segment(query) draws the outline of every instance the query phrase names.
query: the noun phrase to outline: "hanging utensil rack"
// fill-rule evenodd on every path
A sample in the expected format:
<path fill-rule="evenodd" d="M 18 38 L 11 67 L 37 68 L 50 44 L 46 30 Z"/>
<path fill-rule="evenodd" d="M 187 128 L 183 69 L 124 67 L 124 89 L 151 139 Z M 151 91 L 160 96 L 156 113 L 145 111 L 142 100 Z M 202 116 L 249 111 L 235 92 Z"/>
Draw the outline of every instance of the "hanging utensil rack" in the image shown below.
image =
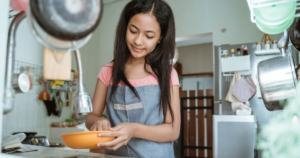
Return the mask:
<path fill-rule="evenodd" d="M 284 3 L 297 1 L 297 6 L 296 10 L 300 10 L 300 0 L 282 0 L 278 1 L 270 0 L 247 0 L 248 5 L 250 12 L 250 18 L 252 23 L 256 23 L 255 17 L 253 9 L 256 8 L 268 6 L 280 4 Z M 295 17 L 300 17 L 300 13 L 296 14 L 295 13 Z"/>
<path fill-rule="evenodd" d="M 15 60 L 14 61 L 14 72 L 15 74 L 22 73 L 27 73 L 27 66 L 30 66 L 31 67 L 31 71 L 30 72 L 33 77 L 33 84 L 35 85 L 39 85 L 39 80 L 42 76 L 43 78 L 43 65 L 39 64 L 32 63 L 26 62 Z"/>

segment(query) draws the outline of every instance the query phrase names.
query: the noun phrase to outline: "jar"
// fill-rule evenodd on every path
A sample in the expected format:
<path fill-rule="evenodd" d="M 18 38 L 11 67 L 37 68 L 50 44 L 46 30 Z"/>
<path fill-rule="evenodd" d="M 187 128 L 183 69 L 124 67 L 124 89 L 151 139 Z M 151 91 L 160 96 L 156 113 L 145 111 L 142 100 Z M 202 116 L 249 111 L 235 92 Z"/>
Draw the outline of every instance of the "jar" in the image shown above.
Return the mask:
<path fill-rule="evenodd" d="M 273 40 L 272 43 L 272 49 L 278 49 L 277 44 L 277 40 Z"/>
<path fill-rule="evenodd" d="M 51 125 L 51 127 L 59 127 L 59 123 L 57 122 L 52 122 Z"/>
<path fill-rule="evenodd" d="M 234 51 L 236 50 L 232 49 L 231 50 L 231 57 L 234 57 L 235 56 L 235 52 Z"/>
<path fill-rule="evenodd" d="M 256 51 L 262 50 L 261 49 L 261 42 L 256 42 Z"/>
<path fill-rule="evenodd" d="M 265 50 L 270 50 L 270 41 L 265 41 Z"/>
<path fill-rule="evenodd" d="M 228 52 L 229 51 L 225 50 L 223 51 L 224 57 L 225 58 L 227 58 Z"/>
<path fill-rule="evenodd" d="M 62 128 L 68 127 L 68 126 L 67 122 L 62 122 L 61 125 Z"/>

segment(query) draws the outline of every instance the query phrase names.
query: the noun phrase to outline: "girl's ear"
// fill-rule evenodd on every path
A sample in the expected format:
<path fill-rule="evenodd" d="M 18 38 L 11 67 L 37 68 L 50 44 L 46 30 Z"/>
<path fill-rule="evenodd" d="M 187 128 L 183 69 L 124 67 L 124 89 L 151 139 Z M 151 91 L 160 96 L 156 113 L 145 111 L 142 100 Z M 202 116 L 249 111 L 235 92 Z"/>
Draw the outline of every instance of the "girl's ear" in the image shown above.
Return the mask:
<path fill-rule="evenodd" d="M 158 42 L 159 44 L 161 42 L 162 36 L 161 36 Z M 300 64 L 299 63 L 299 65 L 300 65 Z"/>

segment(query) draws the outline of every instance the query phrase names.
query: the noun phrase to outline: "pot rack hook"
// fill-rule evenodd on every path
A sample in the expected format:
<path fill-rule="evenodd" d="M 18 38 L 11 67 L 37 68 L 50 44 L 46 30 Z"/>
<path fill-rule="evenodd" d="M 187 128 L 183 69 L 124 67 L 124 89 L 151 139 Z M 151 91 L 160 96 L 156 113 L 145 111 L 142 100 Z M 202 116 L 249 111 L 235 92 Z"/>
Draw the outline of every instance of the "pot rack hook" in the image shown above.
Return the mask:
<path fill-rule="evenodd" d="M 272 43 L 273 40 L 269 34 L 264 34 L 261 40 L 261 42 L 267 43 L 265 42 L 267 41 L 271 41 Z"/>
<path fill-rule="evenodd" d="M 278 46 L 279 49 L 282 56 L 285 56 L 286 54 L 286 49 L 288 48 L 289 34 L 288 35 L 289 29 L 285 29 L 287 30 L 284 30 L 283 34 L 279 41 L 278 42 L 277 46 Z"/>

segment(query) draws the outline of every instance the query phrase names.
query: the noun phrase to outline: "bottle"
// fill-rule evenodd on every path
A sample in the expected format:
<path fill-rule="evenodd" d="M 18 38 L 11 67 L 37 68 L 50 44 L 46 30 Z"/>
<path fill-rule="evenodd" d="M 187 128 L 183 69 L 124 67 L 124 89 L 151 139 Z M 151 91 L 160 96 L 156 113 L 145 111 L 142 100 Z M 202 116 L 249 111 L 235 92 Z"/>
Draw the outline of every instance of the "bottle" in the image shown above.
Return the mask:
<path fill-rule="evenodd" d="M 256 42 L 256 51 L 262 50 L 261 49 L 261 42 Z"/>
<path fill-rule="evenodd" d="M 234 57 L 235 55 L 234 49 L 231 49 L 231 57 Z"/>
<path fill-rule="evenodd" d="M 225 58 L 227 58 L 228 52 L 229 51 L 225 50 L 223 51 L 224 57 Z"/>
<path fill-rule="evenodd" d="M 265 41 L 265 50 L 270 50 L 270 41 Z"/>
<path fill-rule="evenodd" d="M 278 49 L 277 44 L 277 40 L 273 40 L 272 43 L 272 49 Z"/>
<path fill-rule="evenodd" d="M 237 56 L 241 56 L 241 51 L 240 50 L 242 49 L 238 48 L 237 49 Z"/>
<path fill-rule="evenodd" d="M 248 55 L 247 48 L 245 45 L 243 48 L 243 56 L 246 55 Z"/>

